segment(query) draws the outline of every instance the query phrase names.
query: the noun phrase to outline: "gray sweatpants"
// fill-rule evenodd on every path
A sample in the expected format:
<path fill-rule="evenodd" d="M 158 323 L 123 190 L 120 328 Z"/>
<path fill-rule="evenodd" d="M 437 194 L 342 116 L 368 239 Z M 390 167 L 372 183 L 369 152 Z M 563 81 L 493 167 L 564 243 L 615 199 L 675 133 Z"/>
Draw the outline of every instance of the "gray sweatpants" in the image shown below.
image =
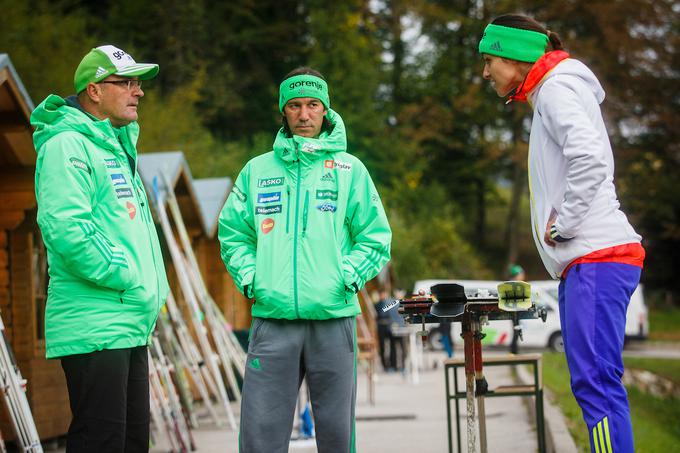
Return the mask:
<path fill-rule="evenodd" d="M 316 442 L 319 453 L 355 453 L 355 429 L 354 425 L 356 390 L 355 317 L 320 321 L 308 320 L 283 320 L 255 318 L 252 327 L 242 394 L 239 446 L 240 453 L 284 453 L 288 451 L 299 387 L 304 377 L 307 379 L 315 422 Z"/>

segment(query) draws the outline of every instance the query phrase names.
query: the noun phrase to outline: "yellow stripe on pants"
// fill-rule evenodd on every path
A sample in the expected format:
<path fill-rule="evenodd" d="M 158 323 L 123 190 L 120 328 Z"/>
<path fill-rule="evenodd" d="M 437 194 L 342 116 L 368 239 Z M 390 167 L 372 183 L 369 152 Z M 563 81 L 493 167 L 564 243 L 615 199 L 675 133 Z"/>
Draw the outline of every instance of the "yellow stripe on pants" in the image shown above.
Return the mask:
<path fill-rule="evenodd" d="M 604 431 L 606 443 L 607 450 L 607 453 L 613 453 L 611 444 L 611 440 L 609 432 L 608 419 L 606 416 L 603 420 L 604 422 Z"/>
<path fill-rule="evenodd" d="M 594 426 L 592 430 L 593 436 L 593 444 L 595 447 L 595 453 L 600 453 L 598 440 L 597 431 L 597 426 Z"/>

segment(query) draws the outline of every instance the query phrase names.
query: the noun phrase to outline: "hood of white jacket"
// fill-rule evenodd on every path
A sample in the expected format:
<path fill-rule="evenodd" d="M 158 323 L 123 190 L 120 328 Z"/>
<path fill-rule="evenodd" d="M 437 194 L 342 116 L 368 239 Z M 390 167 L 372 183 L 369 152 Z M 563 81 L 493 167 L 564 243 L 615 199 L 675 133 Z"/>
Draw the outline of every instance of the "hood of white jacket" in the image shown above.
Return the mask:
<path fill-rule="evenodd" d="M 576 77 L 580 79 L 590 88 L 599 104 L 603 102 L 605 98 L 605 92 L 603 88 L 594 73 L 584 64 L 580 61 L 575 59 L 569 58 L 559 63 L 550 71 L 546 75 L 537 88 L 533 90 L 529 96 L 530 100 L 534 102 L 534 97 L 539 90 L 541 85 L 551 78 L 560 75 L 564 75 Z"/>

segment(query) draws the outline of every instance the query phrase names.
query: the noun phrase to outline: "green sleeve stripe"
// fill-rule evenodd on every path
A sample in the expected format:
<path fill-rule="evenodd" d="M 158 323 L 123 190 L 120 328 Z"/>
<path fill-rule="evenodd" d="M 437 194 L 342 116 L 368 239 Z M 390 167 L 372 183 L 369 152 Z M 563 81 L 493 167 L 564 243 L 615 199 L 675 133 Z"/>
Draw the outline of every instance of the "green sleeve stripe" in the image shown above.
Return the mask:
<path fill-rule="evenodd" d="M 378 267 L 380 259 L 380 255 L 378 253 L 375 249 L 371 249 L 371 252 L 367 256 L 364 262 L 360 266 L 359 270 L 363 275 L 368 271 L 371 265 L 379 271 L 380 270 Z"/>
<path fill-rule="evenodd" d="M 119 266 L 119 267 L 128 268 L 128 266 L 127 262 L 121 260 L 113 259 L 111 260 L 111 264 Z"/>
<path fill-rule="evenodd" d="M 107 261 L 110 261 L 111 257 L 111 255 L 104 249 L 101 246 L 97 241 L 93 241 L 94 246 Z"/>
<path fill-rule="evenodd" d="M 113 250 L 111 247 L 102 235 L 98 233 L 95 233 L 92 237 L 94 241 L 99 243 L 110 255 L 113 255 Z"/>

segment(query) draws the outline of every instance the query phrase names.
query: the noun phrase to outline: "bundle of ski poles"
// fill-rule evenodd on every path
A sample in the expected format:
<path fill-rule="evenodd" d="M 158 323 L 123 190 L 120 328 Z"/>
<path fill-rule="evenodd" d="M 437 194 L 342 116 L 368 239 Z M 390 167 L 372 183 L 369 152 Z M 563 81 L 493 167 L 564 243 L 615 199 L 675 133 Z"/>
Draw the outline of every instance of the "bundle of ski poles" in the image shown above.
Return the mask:
<path fill-rule="evenodd" d="M 179 283 L 182 300 L 186 303 L 188 323 L 173 294 L 170 294 L 159 316 L 155 336 L 149 352 L 151 393 L 152 439 L 156 445 L 163 445 L 173 451 L 182 452 L 195 450 L 195 446 L 191 433 L 203 420 L 208 419 L 210 423 L 221 426 L 225 417 L 230 430 L 238 429 L 231 404 L 240 402 L 239 379 L 243 379 L 246 356 L 231 327 L 210 295 L 201 274 L 172 186 L 166 178 L 160 181 L 156 177 L 153 186 L 158 218 Z"/>

